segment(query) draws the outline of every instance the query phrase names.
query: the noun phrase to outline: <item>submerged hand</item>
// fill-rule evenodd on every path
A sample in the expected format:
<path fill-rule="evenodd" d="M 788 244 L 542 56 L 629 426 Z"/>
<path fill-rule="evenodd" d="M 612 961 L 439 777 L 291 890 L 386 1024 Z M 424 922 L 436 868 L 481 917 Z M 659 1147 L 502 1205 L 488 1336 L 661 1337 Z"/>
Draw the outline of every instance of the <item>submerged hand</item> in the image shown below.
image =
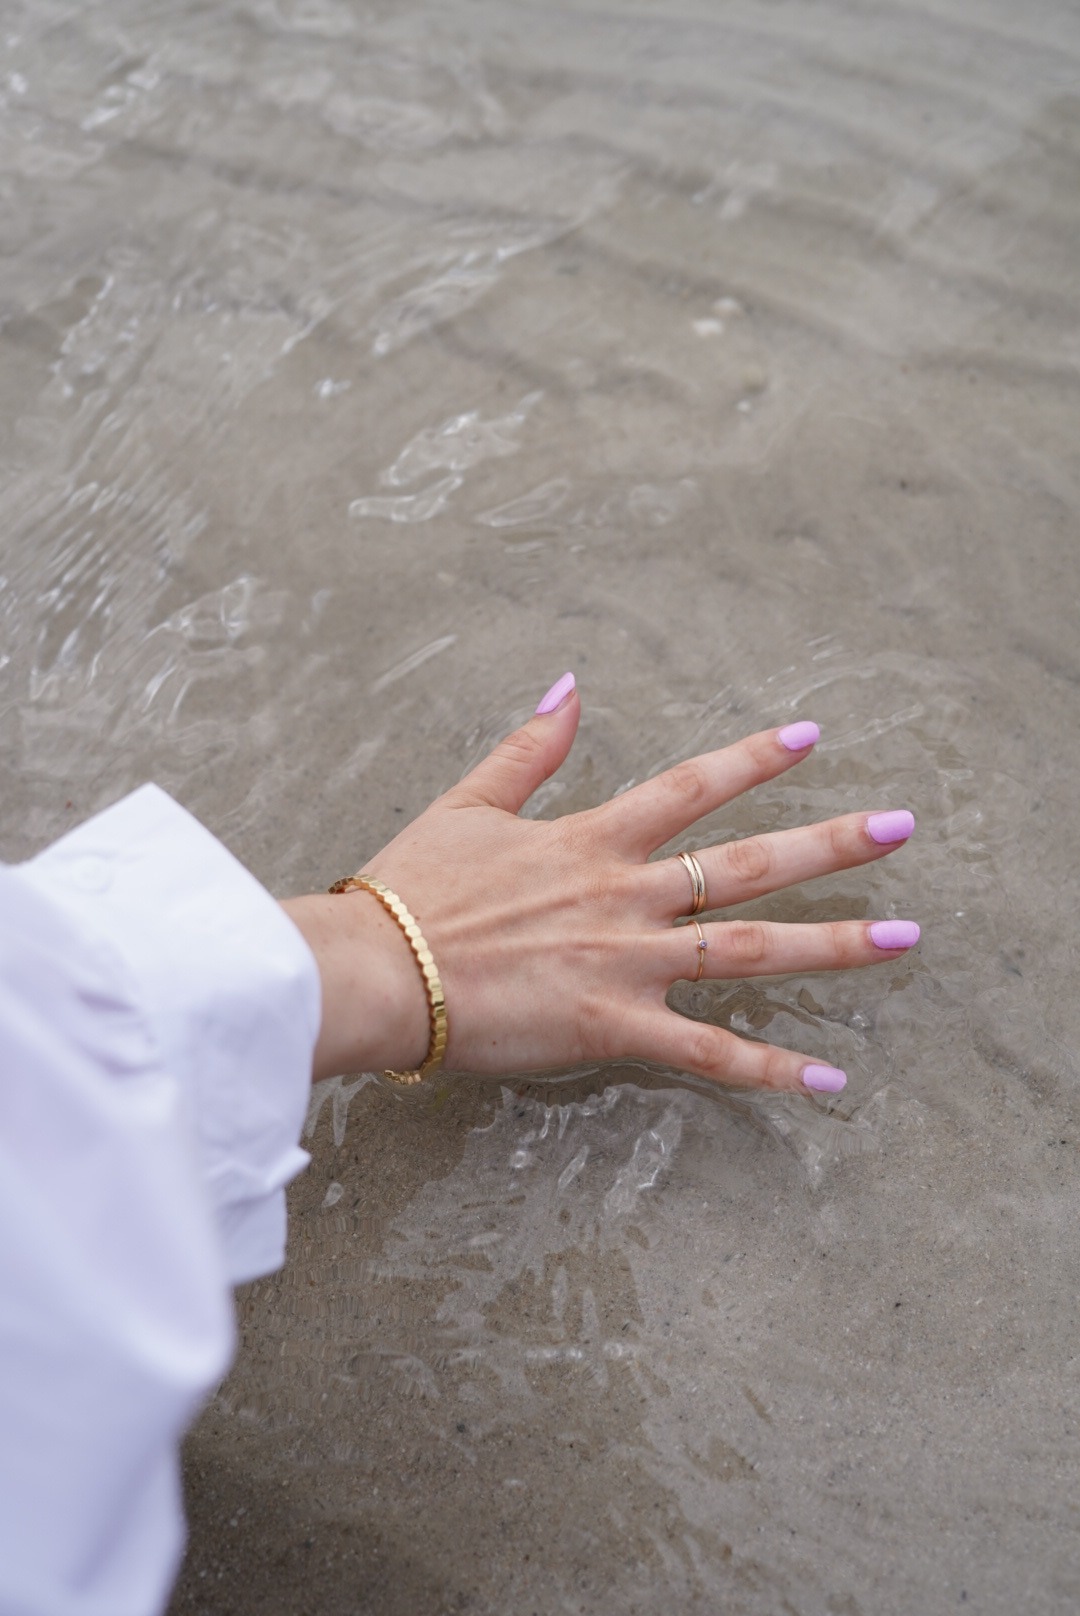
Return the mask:
<path fill-rule="evenodd" d="M 817 876 L 876 860 L 903 844 L 914 825 L 906 811 L 847 815 L 825 823 L 706 847 L 696 853 L 707 904 L 687 926 L 673 923 L 692 913 L 694 872 L 679 857 L 649 858 L 702 817 L 802 760 L 818 737 L 815 725 L 798 724 L 757 734 L 719 751 L 687 761 L 595 808 L 547 822 L 519 818 L 525 801 L 565 760 L 577 729 L 581 705 L 570 679 L 555 711 L 541 710 L 363 866 L 400 896 L 418 922 L 443 978 L 449 1025 L 446 1065 L 482 1073 L 528 1072 L 593 1060 L 644 1059 L 730 1085 L 802 1092 L 843 1087 L 843 1074 L 807 1056 L 742 1039 L 728 1030 L 690 1020 L 665 1005 L 667 991 L 679 979 L 719 980 L 840 969 L 893 959 L 918 939 L 918 926 L 899 921 L 790 924 L 704 917 Z M 324 1015 L 315 1075 L 421 1062 L 428 1043 L 428 1005 L 414 959 L 395 923 L 369 892 L 299 899 L 285 905 L 314 947 L 323 977 Z"/>

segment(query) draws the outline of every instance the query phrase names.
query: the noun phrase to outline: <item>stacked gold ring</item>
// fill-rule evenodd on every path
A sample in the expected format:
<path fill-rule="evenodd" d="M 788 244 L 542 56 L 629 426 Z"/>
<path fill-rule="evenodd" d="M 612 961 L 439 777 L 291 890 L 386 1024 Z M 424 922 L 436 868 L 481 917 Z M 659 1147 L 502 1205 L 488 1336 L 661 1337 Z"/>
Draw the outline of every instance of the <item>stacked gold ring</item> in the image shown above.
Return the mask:
<path fill-rule="evenodd" d="M 693 853 L 683 851 L 677 854 L 677 858 L 682 862 L 689 876 L 692 890 L 692 905 L 688 913 L 693 917 L 705 909 L 707 902 L 705 875 L 701 865 Z"/>
<path fill-rule="evenodd" d="M 398 896 L 377 878 L 362 873 L 338 881 L 327 890 L 333 895 L 355 890 L 369 891 L 388 912 L 403 932 L 422 974 L 429 1007 L 430 1041 L 424 1061 L 418 1069 L 408 1072 L 386 1070 L 383 1075 L 391 1081 L 405 1085 L 419 1084 L 441 1064 L 446 1049 L 448 1029 L 444 991 L 433 957 L 413 916 Z"/>

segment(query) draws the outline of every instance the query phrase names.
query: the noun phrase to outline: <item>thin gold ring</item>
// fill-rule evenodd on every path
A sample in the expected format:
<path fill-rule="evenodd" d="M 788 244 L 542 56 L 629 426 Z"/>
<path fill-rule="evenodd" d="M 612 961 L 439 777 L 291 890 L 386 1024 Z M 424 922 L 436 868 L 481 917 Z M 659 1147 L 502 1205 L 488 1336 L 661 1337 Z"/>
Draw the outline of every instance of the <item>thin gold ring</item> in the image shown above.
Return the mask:
<path fill-rule="evenodd" d="M 698 921 L 690 920 L 697 932 L 697 941 L 696 946 L 698 953 L 698 966 L 694 981 L 699 981 L 703 975 L 708 942 Z"/>
<path fill-rule="evenodd" d="M 692 917 L 706 908 L 707 898 L 705 875 L 700 863 L 693 853 L 683 851 L 677 854 L 677 858 L 682 862 L 690 878 L 692 890 L 692 905 L 689 912 Z"/>

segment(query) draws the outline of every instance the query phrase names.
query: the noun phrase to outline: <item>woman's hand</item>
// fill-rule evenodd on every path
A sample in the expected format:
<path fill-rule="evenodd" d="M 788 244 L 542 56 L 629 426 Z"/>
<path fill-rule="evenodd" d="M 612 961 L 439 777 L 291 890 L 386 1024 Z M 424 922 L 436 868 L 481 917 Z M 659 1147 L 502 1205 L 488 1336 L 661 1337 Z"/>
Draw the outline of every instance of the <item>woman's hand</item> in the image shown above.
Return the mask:
<path fill-rule="evenodd" d="M 786 924 L 706 918 L 722 909 L 818 876 L 879 859 L 908 839 L 915 822 L 907 811 L 847 815 L 828 822 L 703 848 L 696 855 L 707 886 L 706 908 L 686 926 L 673 924 L 693 909 L 692 875 L 678 856 L 650 861 L 650 855 L 710 812 L 804 759 L 817 739 L 816 725 L 804 723 L 759 733 L 722 750 L 690 760 L 596 808 L 548 822 L 517 817 L 526 800 L 565 760 L 577 729 L 581 705 L 569 674 L 542 701 L 535 716 L 362 867 L 400 895 L 422 930 L 443 981 L 448 1019 L 447 1066 L 484 1073 L 528 1072 L 591 1060 L 646 1059 L 741 1088 L 837 1091 L 845 1075 L 804 1055 L 741 1039 L 729 1031 L 691 1020 L 666 1007 L 666 993 L 679 978 L 728 979 L 849 968 L 893 959 L 919 939 L 916 924 L 898 921 Z M 429 1041 L 428 1007 L 420 972 L 398 926 L 370 893 L 292 899 L 285 906 L 313 946 L 323 979 L 323 1028 L 316 1054 L 316 1075 L 421 1064 Z"/>

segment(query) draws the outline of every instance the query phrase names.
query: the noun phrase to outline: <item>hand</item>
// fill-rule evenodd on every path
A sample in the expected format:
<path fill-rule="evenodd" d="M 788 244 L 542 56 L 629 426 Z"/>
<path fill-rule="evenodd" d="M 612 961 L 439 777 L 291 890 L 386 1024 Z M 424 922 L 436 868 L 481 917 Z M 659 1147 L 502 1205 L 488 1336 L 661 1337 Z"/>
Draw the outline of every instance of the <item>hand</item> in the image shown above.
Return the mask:
<path fill-rule="evenodd" d="M 808 1056 L 744 1040 L 727 1030 L 689 1020 L 664 1001 L 672 982 L 698 976 L 698 927 L 673 923 L 692 909 L 691 875 L 676 856 L 650 861 L 650 855 L 702 817 L 804 759 L 818 736 L 815 725 L 800 724 L 763 732 L 677 766 L 594 809 L 546 822 L 517 817 L 531 793 L 563 764 L 581 716 L 570 676 L 554 688 L 555 710 L 537 714 L 362 867 L 396 892 L 414 915 L 436 961 L 445 990 L 449 1029 L 446 1066 L 483 1073 L 528 1072 L 594 1060 L 644 1059 L 742 1088 L 838 1090 L 845 1075 Z M 315 1074 L 420 1064 L 428 1044 L 427 1002 L 415 961 L 397 925 L 368 892 L 293 900 L 285 906 L 313 944 L 323 977 L 324 1013 Z M 914 826 L 910 813 L 851 814 L 824 823 L 699 849 L 710 913 L 815 877 L 879 859 L 904 842 Z M 848 968 L 894 959 L 918 939 L 918 926 L 900 921 L 791 924 L 708 919 L 702 916 L 703 980 L 731 979 Z"/>

